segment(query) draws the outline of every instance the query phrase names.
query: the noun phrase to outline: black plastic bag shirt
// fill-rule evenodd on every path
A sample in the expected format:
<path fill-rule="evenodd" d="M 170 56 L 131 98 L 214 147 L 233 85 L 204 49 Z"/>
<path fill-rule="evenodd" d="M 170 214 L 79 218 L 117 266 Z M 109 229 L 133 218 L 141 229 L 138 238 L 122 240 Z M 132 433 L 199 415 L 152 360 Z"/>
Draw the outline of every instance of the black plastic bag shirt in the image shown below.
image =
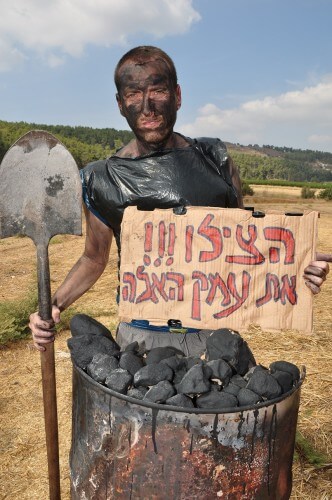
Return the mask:
<path fill-rule="evenodd" d="M 189 147 L 164 150 L 144 156 L 135 158 L 122 158 L 115 156 L 88 164 L 81 172 L 84 201 L 88 209 L 113 230 L 119 248 L 120 228 L 124 209 L 128 206 L 136 206 L 140 209 L 147 210 L 192 206 L 228 207 L 234 208 L 238 207 L 237 195 L 229 174 L 228 157 L 226 147 L 219 139 L 202 138 L 193 140 L 186 138 L 189 143 Z"/>

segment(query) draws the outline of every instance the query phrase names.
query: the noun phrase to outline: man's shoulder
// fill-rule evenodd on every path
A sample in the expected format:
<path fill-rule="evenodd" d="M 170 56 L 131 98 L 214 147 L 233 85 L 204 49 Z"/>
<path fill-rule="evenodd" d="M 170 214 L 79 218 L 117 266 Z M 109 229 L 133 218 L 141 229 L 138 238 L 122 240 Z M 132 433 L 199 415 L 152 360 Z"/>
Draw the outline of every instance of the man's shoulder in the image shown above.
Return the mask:
<path fill-rule="evenodd" d="M 218 138 L 208 137 L 200 137 L 193 140 L 194 144 L 201 150 L 203 154 L 212 157 L 213 160 L 219 164 L 227 162 L 229 156 L 227 150 L 227 148 L 224 142 Z"/>
<path fill-rule="evenodd" d="M 96 173 L 102 171 L 104 171 L 108 160 L 106 159 L 102 159 L 104 160 L 99 160 L 88 163 L 84 168 L 80 170 L 80 174 L 82 178 L 88 180 L 92 173 Z"/>
<path fill-rule="evenodd" d="M 127 158 L 136 158 L 139 154 L 137 147 L 136 140 L 132 139 L 130 142 L 116 151 L 114 156 L 117 157 L 126 159 Z"/>
<path fill-rule="evenodd" d="M 205 137 L 199 137 L 194 139 L 194 142 L 196 142 L 199 144 L 205 145 L 208 147 L 225 150 L 227 151 L 227 148 L 225 144 L 220 138 L 211 137 L 207 137 L 203 136 Z"/>

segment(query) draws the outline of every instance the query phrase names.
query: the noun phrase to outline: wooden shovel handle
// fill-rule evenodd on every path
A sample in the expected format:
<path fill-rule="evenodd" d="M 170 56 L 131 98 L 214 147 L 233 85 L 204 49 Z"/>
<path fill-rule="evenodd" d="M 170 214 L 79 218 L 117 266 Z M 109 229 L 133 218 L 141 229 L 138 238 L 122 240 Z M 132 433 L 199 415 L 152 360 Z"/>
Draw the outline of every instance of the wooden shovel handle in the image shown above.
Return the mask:
<path fill-rule="evenodd" d="M 55 362 L 54 351 L 54 343 L 47 344 L 46 351 L 41 352 L 41 362 L 42 382 L 43 392 L 44 414 L 45 423 L 46 441 L 48 464 L 49 488 L 49 494 L 50 500 L 60 500 L 60 482 L 59 459 L 58 428 L 56 394 Z"/>
<path fill-rule="evenodd" d="M 45 428 L 48 465 L 49 487 L 49 496 L 50 500 L 60 500 L 60 480 L 59 457 L 58 428 L 56 388 L 54 342 L 46 345 L 46 350 L 41 353 L 41 365 Z M 49 264 L 47 244 L 37 245 L 37 264 L 38 286 L 38 292 L 39 314 L 42 319 L 47 320 L 51 319 L 51 313 L 52 307 L 51 302 L 50 279 Z"/>

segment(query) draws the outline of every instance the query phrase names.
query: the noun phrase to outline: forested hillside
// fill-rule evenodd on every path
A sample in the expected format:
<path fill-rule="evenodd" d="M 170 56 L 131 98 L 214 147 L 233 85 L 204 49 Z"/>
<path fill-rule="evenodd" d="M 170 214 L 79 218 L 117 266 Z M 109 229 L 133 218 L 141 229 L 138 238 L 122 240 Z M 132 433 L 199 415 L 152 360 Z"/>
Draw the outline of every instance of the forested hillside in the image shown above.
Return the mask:
<path fill-rule="evenodd" d="M 252 181 L 266 181 L 271 180 L 323 183 L 332 182 L 332 154 L 325 152 L 289 148 L 266 145 L 261 147 L 257 145 L 243 146 L 236 144 L 227 143 L 228 149 L 240 172 L 242 178 Z M 0 162 L 9 147 L 22 135 L 33 129 L 47 130 L 61 140 L 71 152 L 80 168 L 92 161 L 110 156 L 115 150 L 128 143 L 133 136 L 132 132 L 125 130 L 118 130 L 111 128 L 100 129 L 80 126 L 73 127 L 60 125 L 52 125 L 18 122 L 8 122 L 0 120 Z"/>
<path fill-rule="evenodd" d="M 75 159 L 80 168 L 92 161 L 108 157 L 110 154 L 123 145 L 128 143 L 133 136 L 131 132 L 125 130 L 119 131 L 112 128 L 99 129 L 95 128 L 78 126 L 76 127 L 57 125 L 52 125 L 18 122 L 8 122 L 0 120 L 0 162 L 10 146 L 21 136 L 29 131 L 34 129 L 45 130 L 56 136 L 69 150 Z"/>
<path fill-rule="evenodd" d="M 241 178 L 249 180 L 278 180 L 304 182 L 324 183 L 332 181 L 332 154 L 327 152 L 294 149 L 290 148 L 281 148 L 270 146 L 249 146 L 245 147 L 232 144 L 228 144 L 228 149 L 234 161 L 240 170 Z"/>

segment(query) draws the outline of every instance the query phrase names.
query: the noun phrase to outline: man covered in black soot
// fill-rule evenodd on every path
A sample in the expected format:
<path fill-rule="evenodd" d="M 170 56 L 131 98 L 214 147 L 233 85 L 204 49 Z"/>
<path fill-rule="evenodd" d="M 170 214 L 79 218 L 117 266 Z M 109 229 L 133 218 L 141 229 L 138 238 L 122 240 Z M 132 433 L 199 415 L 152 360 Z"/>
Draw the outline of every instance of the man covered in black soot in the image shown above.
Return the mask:
<path fill-rule="evenodd" d="M 55 337 L 54 324 L 60 322 L 60 313 L 93 286 L 102 274 L 108 262 L 113 235 L 119 246 L 120 227 L 124 208 L 129 205 L 135 205 L 142 209 L 167 208 L 189 206 L 235 207 L 243 208 L 240 179 L 237 169 L 228 155 L 224 144 L 218 139 L 191 139 L 173 131 L 178 111 L 181 106 L 181 92 L 174 63 L 164 51 L 154 46 L 140 46 L 129 51 L 120 60 L 115 69 L 116 98 L 120 112 L 126 119 L 134 135 L 134 139 L 108 159 L 91 163 L 82 170 L 83 197 L 86 222 L 86 236 L 84 252 L 52 298 L 52 321 L 43 321 L 36 312 L 30 315 L 30 325 L 35 347 L 42 352 L 47 343 L 53 342 Z M 303 278 L 313 294 L 317 294 L 328 273 L 332 255 L 317 253 L 316 258 L 306 267 Z"/>

